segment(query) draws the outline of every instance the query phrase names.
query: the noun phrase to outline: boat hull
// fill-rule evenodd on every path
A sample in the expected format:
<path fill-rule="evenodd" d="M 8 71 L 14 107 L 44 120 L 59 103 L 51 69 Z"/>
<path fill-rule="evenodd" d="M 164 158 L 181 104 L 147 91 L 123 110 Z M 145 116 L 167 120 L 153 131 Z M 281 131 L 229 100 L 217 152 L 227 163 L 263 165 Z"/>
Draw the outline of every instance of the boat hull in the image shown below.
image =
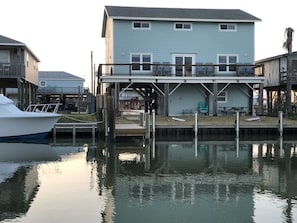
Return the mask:
<path fill-rule="evenodd" d="M 43 138 L 47 136 L 47 135 L 52 129 L 57 121 L 60 117 L 60 114 L 46 113 L 37 113 L 29 114 L 25 112 L 22 116 L 0 117 L 0 139 L 7 138 Z"/>

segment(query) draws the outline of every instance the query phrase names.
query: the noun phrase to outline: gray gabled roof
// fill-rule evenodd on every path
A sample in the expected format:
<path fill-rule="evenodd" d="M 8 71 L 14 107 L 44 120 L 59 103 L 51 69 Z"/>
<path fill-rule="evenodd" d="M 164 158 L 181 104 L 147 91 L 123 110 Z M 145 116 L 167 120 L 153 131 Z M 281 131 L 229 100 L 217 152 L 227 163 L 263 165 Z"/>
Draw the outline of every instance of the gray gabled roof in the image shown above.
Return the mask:
<path fill-rule="evenodd" d="M 207 9 L 185 8 L 163 8 L 141 7 L 134 7 L 112 6 L 105 6 L 106 12 L 109 17 L 118 18 L 128 18 L 133 19 L 137 18 L 158 19 L 170 19 L 179 20 L 177 19 L 194 21 L 196 20 L 203 21 L 236 21 L 245 22 L 260 21 L 260 19 L 239 9 Z"/>
<path fill-rule="evenodd" d="M 0 45 L 3 46 L 25 46 L 25 44 L 16 40 L 6 37 L 7 36 L 0 35 Z"/>
<path fill-rule="evenodd" d="M 255 61 L 255 64 L 259 64 L 275 60 L 279 60 L 278 59 L 287 57 L 288 55 L 286 52 L 285 54 L 281 54 L 277 55 L 262 59 Z M 297 51 L 295 51 L 293 52 L 292 53 L 293 56 L 297 56 Z"/>
<path fill-rule="evenodd" d="M 7 37 L 2 35 L 0 35 L 0 46 L 19 47 L 23 47 L 27 49 L 37 61 L 40 62 L 40 61 L 36 55 L 23 43 L 13 39 Z"/>
<path fill-rule="evenodd" d="M 113 6 L 105 6 L 102 35 L 104 38 L 104 33 L 106 26 L 106 21 L 107 17 L 115 19 L 137 20 L 155 20 L 178 21 L 193 21 L 216 22 L 250 22 L 261 21 L 260 19 L 250 14 L 239 9 L 207 9 L 185 8 L 165 8 L 143 7 L 135 7 Z"/>
<path fill-rule="evenodd" d="M 74 75 L 63 71 L 39 71 L 39 79 L 54 80 L 75 80 L 84 81 L 84 79 L 80 77 Z"/>

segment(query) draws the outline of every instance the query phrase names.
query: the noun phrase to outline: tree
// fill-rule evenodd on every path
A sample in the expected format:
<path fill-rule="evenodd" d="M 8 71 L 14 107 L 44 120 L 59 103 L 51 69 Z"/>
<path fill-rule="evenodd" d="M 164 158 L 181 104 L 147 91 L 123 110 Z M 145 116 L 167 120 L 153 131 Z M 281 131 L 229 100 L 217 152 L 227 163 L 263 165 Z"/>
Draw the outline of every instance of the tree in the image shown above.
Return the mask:
<path fill-rule="evenodd" d="M 294 30 L 290 27 L 287 27 L 285 31 L 286 39 L 284 43 L 283 44 L 283 48 L 287 50 L 287 72 L 286 91 L 286 110 L 288 114 L 292 113 L 291 97 L 292 83 L 292 46 L 293 34 Z"/>

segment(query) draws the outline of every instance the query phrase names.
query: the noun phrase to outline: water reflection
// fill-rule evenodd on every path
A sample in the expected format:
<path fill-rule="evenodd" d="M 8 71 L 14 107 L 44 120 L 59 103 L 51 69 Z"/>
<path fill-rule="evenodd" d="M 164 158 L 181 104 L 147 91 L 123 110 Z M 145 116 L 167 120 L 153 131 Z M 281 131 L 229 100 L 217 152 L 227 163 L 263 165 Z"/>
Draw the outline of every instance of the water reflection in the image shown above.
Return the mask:
<path fill-rule="evenodd" d="M 62 155 L 68 154 L 78 150 L 76 147 L 56 146 L 54 147 L 50 145 L 45 141 L 25 141 L 21 142 L 5 141 L 0 142 L 0 221 L 18 218 L 25 215 L 28 211 L 36 196 L 39 190 L 40 186 L 38 171 L 38 166 L 40 163 L 60 161 Z"/>
<path fill-rule="evenodd" d="M 102 215 L 116 222 L 195 222 L 200 221 L 205 222 L 267 222 L 267 219 L 280 219 L 275 222 L 293 222 L 293 216 L 297 214 L 296 205 L 297 181 L 296 142 L 291 140 L 284 140 L 280 138 L 276 140 L 263 140 L 253 141 L 236 138 L 232 140 L 220 140 L 196 139 L 189 141 L 176 140 L 172 141 L 152 141 L 150 145 L 134 142 L 124 142 L 108 145 L 103 150 L 106 156 L 106 176 L 103 182 L 106 188 L 109 188 L 114 196 L 107 200 L 106 208 Z M 283 201 L 284 205 L 275 207 L 279 212 L 281 208 L 281 214 L 274 216 L 277 212 L 269 211 L 269 217 L 264 221 L 260 220 L 264 211 L 259 210 L 259 197 L 265 197 L 268 195 Z"/>
<path fill-rule="evenodd" d="M 253 139 L 217 137 L 215 138 L 152 140 L 146 143 L 138 139 L 109 143 L 100 140 L 94 144 L 93 140 L 80 138 L 75 141 L 80 144 L 73 144 L 73 140 L 64 139 L 47 142 L 24 142 L 20 143 L 8 142 L 0 142 L 0 222 L 45 222 L 122 222 L 229 222 L 296 222 L 297 212 L 297 186 L 296 140 L 282 139 Z"/>

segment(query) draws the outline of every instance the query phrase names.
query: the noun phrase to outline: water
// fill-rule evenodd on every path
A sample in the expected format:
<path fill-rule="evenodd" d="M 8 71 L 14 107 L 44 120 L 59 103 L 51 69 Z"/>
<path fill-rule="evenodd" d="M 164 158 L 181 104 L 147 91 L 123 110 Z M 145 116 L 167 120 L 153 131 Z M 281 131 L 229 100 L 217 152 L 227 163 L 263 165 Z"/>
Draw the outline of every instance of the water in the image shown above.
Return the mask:
<path fill-rule="evenodd" d="M 44 223 L 51 222 L 113 222 L 117 223 L 148 222 L 188 222 L 249 222 L 254 223 L 271 222 L 297 222 L 297 182 L 296 141 L 287 139 L 229 139 L 225 137 L 215 137 L 211 139 L 179 139 L 153 140 L 145 145 L 141 140 L 120 141 L 114 144 L 108 144 L 90 139 L 62 139 L 46 142 L 0 143 L 0 222 Z"/>

